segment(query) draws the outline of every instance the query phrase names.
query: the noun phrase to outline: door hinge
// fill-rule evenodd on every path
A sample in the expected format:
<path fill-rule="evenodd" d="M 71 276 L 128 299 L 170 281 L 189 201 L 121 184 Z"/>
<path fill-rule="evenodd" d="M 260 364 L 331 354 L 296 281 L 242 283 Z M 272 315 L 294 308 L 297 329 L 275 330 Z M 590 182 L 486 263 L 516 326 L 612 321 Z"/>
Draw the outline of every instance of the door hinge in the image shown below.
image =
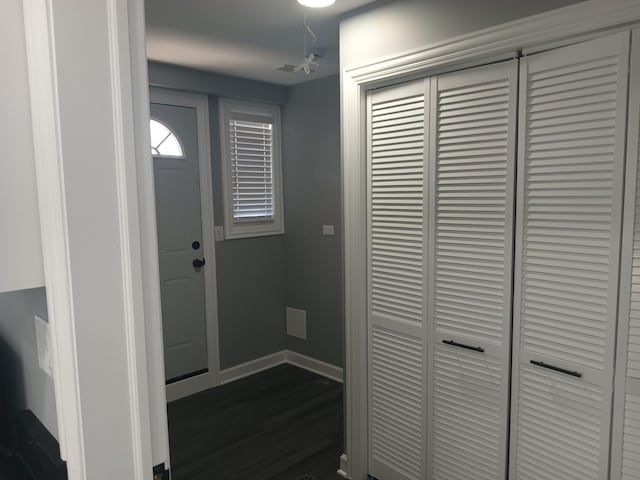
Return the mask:
<path fill-rule="evenodd" d="M 165 468 L 165 463 L 160 464 L 153 467 L 153 480 L 170 480 L 170 472 L 169 470 Z"/>

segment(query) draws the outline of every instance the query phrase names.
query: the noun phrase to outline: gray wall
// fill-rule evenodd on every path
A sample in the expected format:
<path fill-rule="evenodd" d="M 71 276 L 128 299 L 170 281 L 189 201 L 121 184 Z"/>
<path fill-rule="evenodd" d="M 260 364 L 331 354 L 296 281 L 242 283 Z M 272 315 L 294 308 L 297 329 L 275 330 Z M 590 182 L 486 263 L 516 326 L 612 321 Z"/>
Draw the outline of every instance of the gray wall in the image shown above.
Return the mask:
<path fill-rule="evenodd" d="M 149 83 L 154 86 L 177 89 L 207 94 L 217 97 L 224 97 L 257 101 L 268 103 L 283 104 L 287 101 L 288 88 L 284 86 L 271 84 L 209 72 L 156 62 L 148 61 Z"/>
<path fill-rule="evenodd" d="M 229 240 L 216 243 L 221 368 L 227 368 L 285 349 L 284 299 L 285 265 L 285 238 L 281 235 Z M 218 118 L 218 98 L 210 96 L 209 105 L 211 132 L 212 172 L 213 177 L 215 222 L 218 226 L 223 224 L 223 208 L 220 133 Z"/>
<path fill-rule="evenodd" d="M 283 139 L 285 235 L 223 241 L 216 244 L 221 369 L 225 369 L 287 348 L 335 365 L 342 365 L 343 336 L 341 249 L 340 163 L 339 140 L 339 78 L 335 76 L 289 88 L 168 65 L 149 62 L 150 85 L 208 94 L 210 115 L 215 217 L 217 226 L 223 224 L 220 135 L 218 120 L 218 97 L 239 98 L 283 105 Z M 307 310 L 307 341 L 286 337 L 284 311 L 285 305 Z M 333 224 L 336 228 L 335 236 L 322 236 L 322 224 Z"/>
<path fill-rule="evenodd" d="M 228 240 L 216 243 L 220 360 L 220 368 L 225 369 L 285 349 L 284 299 L 285 295 L 285 238 L 281 235 L 275 236 Z M 218 122 L 218 97 L 240 98 L 278 104 L 286 100 L 288 88 L 167 65 L 151 63 L 149 70 L 149 81 L 152 85 L 208 94 L 209 105 L 215 225 L 223 225 L 223 210 L 220 138 Z"/>
<path fill-rule="evenodd" d="M 44 288 L 26 290 L 0 294 L 0 359 L 3 363 L 2 367 L 10 369 L 10 373 L 17 381 L 15 392 L 7 392 L 16 394 L 17 408 L 30 408 L 50 432 L 57 437 L 58 433 L 55 396 L 53 380 L 38 366 L 38 360 L 34 318 L 36 314 L 47 320 L 46 293 Z M 4 389 L 6 385 L 1 385 L 0 389 Z"/>
<path fill-rule="evenodd" d="M 428 45 L 460 35 L 575 3 L 581 0 L 392 0 L 373 4 L 357 11 L 343 19 L 340 26 L 340 59 L 342 67 L 361 64 L 374 59 L 396 54 Z"/>
<path fill-rule="evenodd" d="M 343 349 L 342 267 L 341 255 L 342 235 L 341 214 L 339 76 L 333 76 L 290 87 L 289 100 L 283 111 L 283 148 L 284 168 L 286 274 L 286 301 L 288 306 L 307 311 L 307 340 L 287 336 L 287 348 L 300 353 L 342 367 Z M 322 224 L 335 224 L 335 236 L 322 236 Z"/>

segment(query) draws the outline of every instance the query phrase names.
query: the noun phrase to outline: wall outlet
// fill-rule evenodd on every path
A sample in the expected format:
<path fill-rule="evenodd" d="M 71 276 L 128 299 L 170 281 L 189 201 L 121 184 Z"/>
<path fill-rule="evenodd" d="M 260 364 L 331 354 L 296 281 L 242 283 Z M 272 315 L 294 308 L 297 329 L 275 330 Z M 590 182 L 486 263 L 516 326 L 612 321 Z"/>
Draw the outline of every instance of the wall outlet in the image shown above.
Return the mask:
<path fill-rule="evenodd" d="M 214 230 L 215 241 L 223 241 L 224 239 L 224 227 L 222 226 L 216 226 L 215 225 Z"/>
<path fill-rule="evenodd" d="M 53 377 L 53 354 L 52 350 L 50 328 L 48 322 L 36 315 L 34 317 L 38 356 L 38 362 L 41 369 L 51 377 Z"/>
<path fill-rule="evenodd" d="M 307 338 L 307 334 L 306 311 L 288 307 L 286 307 L 286 331 L 287 335 L 306 340 Z"/>
<path fill-rule="evenodd" d="M 327 235 L 332 236 L 334 235 L 334 225 L 323 225 L 322 227 L 322 231 L 323 235 Z"/>

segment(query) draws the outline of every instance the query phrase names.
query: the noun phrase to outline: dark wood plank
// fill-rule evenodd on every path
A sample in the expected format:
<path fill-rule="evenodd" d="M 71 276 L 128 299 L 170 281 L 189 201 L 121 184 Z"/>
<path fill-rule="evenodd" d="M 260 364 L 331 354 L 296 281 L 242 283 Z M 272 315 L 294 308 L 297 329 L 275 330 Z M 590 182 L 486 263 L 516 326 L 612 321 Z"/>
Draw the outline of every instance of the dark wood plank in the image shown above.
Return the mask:
<path fill-rule="evenodd" d="M 310 474 L 319 480 L 334 480 L 341 478 L 335 473 L 339 466 L 339 457 L 343 450 L 342 385 L 338 383 L 290 365 L 282 365 L 258 374 L 170 403 L 168 407 L 172 476 L 173 480 L 295 480 L 305 474 Z"/>

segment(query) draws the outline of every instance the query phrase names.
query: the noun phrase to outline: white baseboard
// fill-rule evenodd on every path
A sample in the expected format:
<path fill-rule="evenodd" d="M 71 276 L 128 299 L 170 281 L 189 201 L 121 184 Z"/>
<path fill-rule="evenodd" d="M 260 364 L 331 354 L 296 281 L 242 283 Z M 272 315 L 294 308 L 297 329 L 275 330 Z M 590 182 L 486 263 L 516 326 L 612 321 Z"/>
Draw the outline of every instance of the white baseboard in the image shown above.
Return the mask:
<path fill-rule="evenodd" d="M 337 474 L 344 478 L 349 478 L 348 475 L 348 465 L 347 458 L 346 454 L 342 454 L 340 457 L 340 468 L 337 472 Z"/>
<path fill-rule="evenodd" d="M 220 371 L 220 384 L 225 384 L 254 374 L 282 364 L 287 362 L 287 350 L 283 350 L 269 355 Z"/>
<path fill-rule="evenodd" d="M 289 350 L 284 350 L 220 371 L 219 378 L 221 384 L 225 384 L 254 374 L 282 364 L 287 363 L 296 366 L 341 383 L 343 382 L 343 372 L 342 368 L 330 364 Z"/>
<path fill-rule="evenodd" d="M 337 382 L 343 383 L 343 372 L 342 368 L 333 365 L 289 350 L 287 350 L 287 356 L 286 361 L 290 364 L 328 378 Z"/>
<path fill-rule="evenodd" d="M 167 403 L 192 395 L 199 392 L 216 386 L 217 385 L 214 372 L 207 372 L 202 374 L 179 381 L 166 386 L 166 399 Z"/>

